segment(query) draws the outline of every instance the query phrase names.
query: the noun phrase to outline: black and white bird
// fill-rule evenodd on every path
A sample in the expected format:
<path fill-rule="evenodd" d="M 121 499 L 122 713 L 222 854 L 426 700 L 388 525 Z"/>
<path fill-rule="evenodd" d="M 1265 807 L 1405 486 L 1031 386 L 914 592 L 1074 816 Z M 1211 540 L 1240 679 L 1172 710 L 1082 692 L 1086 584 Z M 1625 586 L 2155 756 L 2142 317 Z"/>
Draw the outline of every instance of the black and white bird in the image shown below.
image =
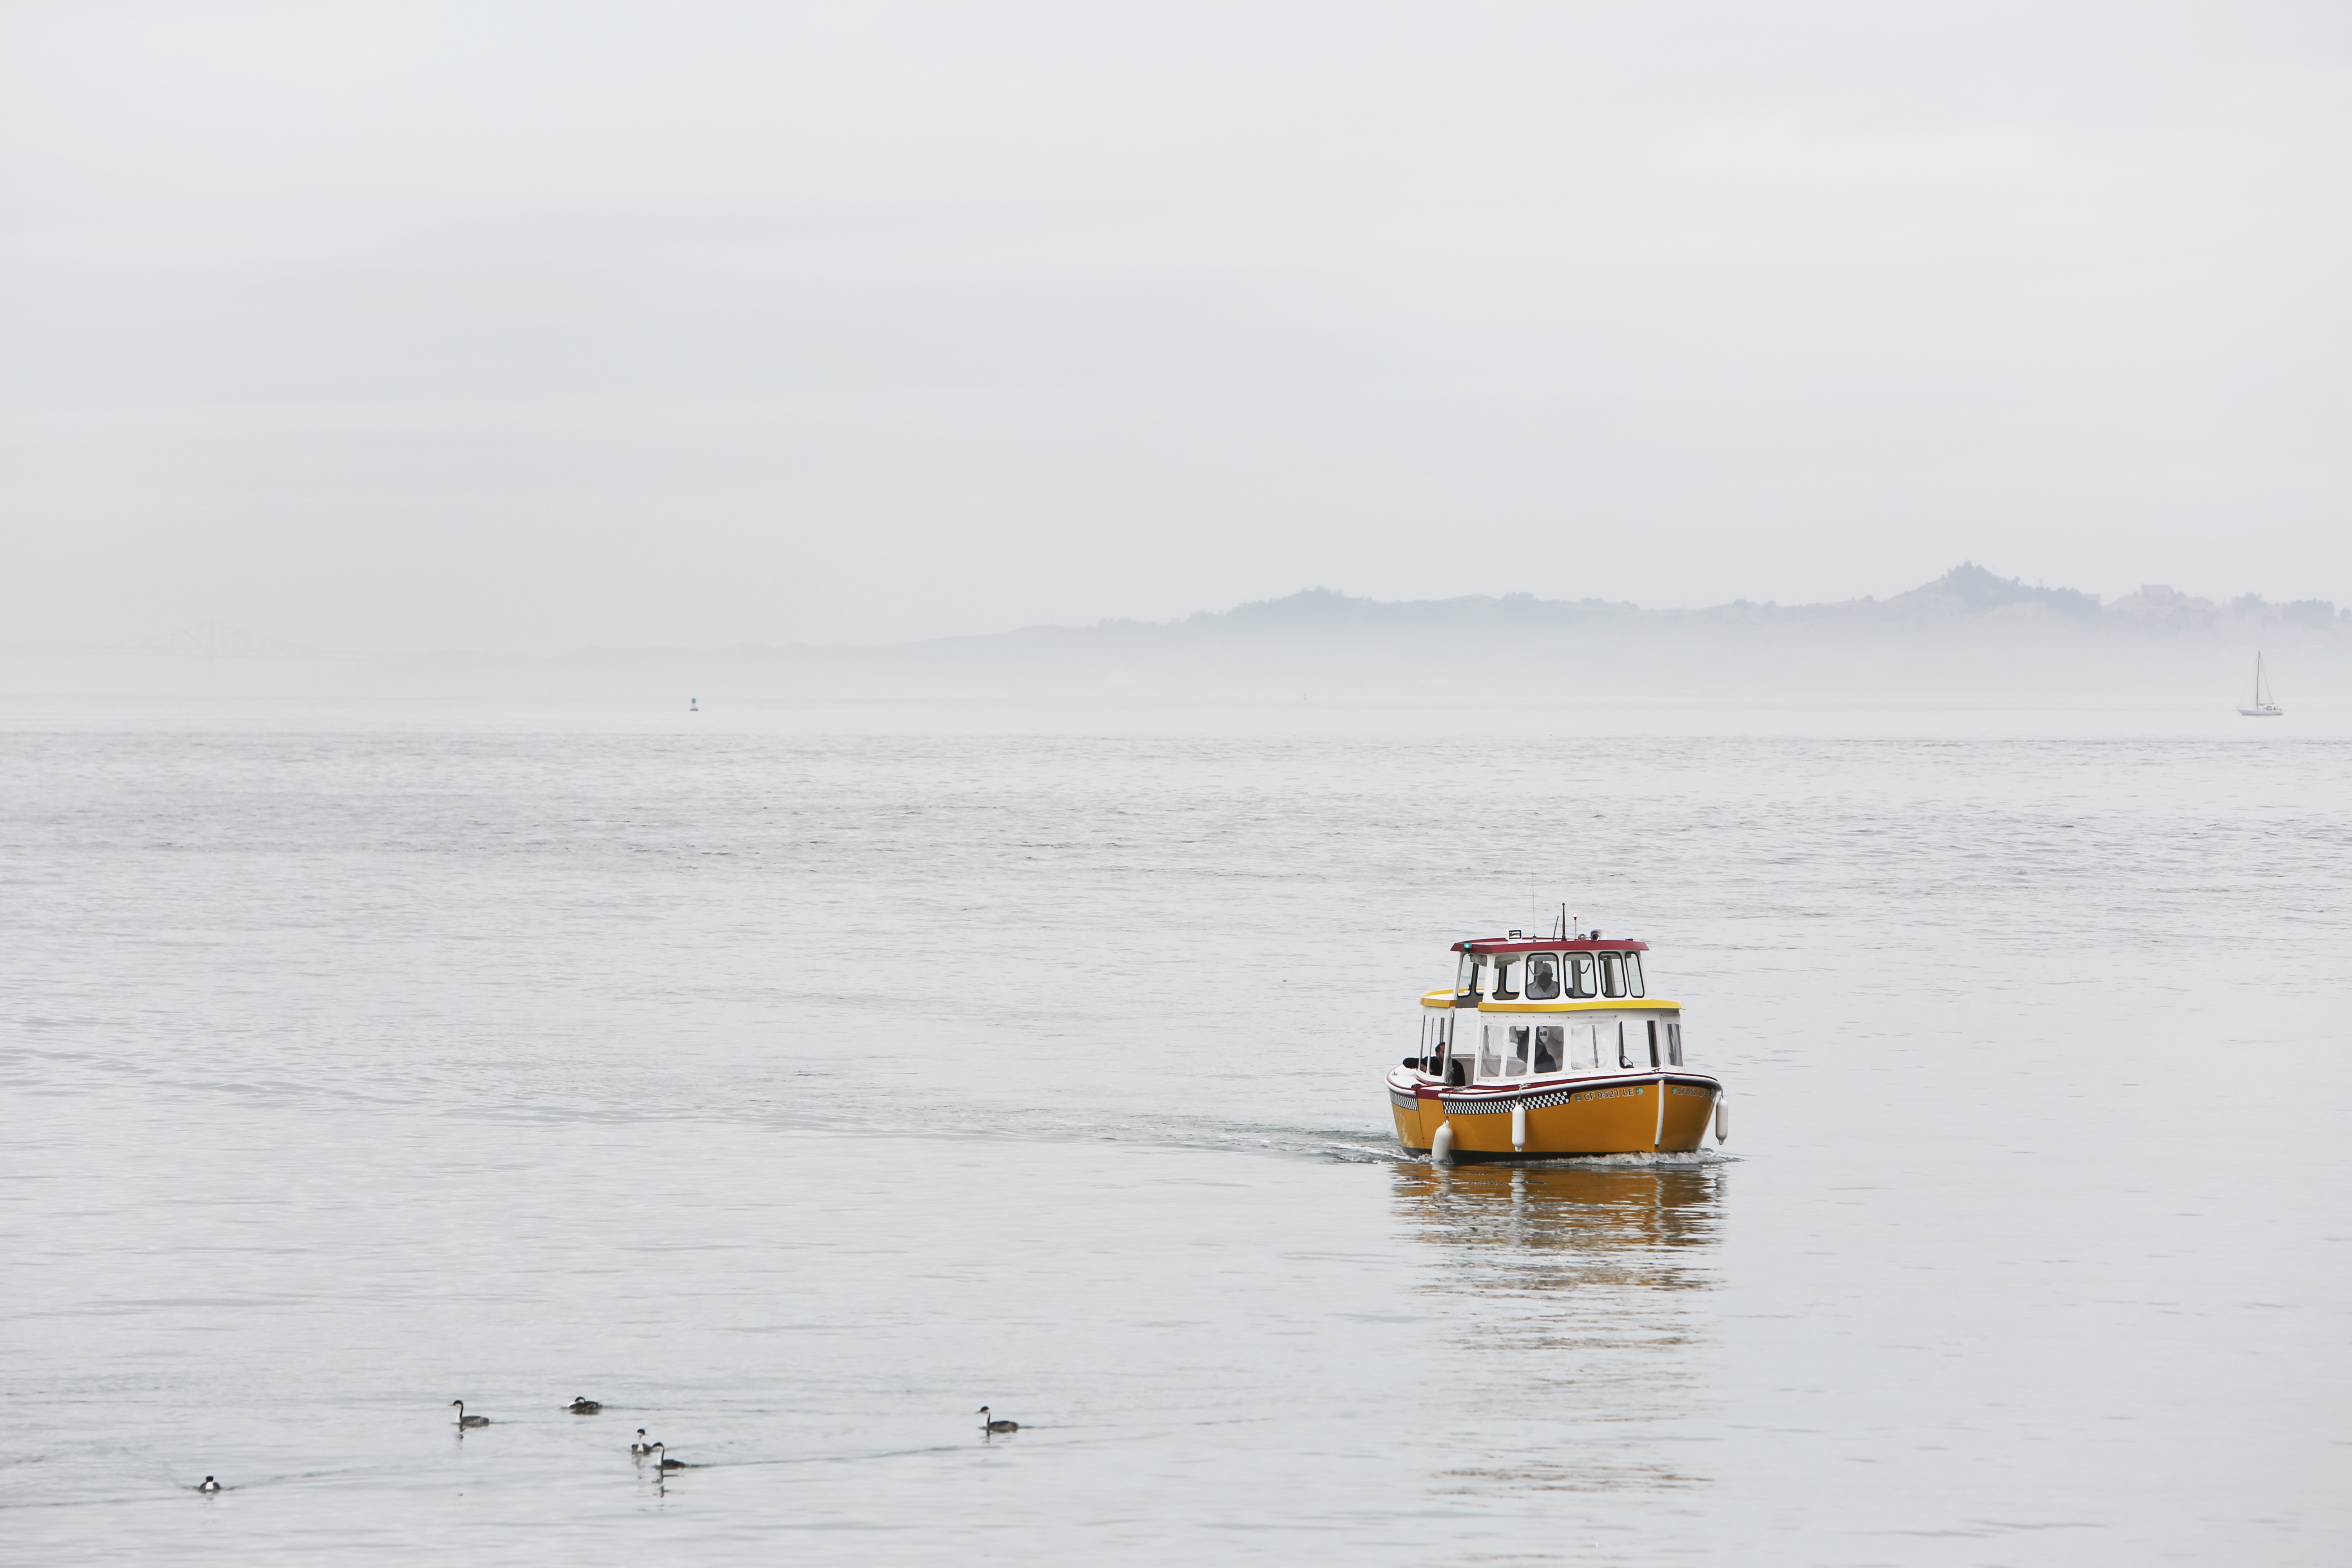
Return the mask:
<path fill-rule="evenodd" d="M 1019 1423 L 1013 1420 L 992 1418 L 990 1406 L 982 1406 L 978 1413 L 983 1416 L 983 1431 L 991 1433 L 1010 1433 L 1019 1430 Z"/>
<path fill-rule="evenodd" d="M 631 1452 L 636 1456 L 643 1456 L 651 1452 L 654 1446 L 647 1438 L 646 1429 L 637 1428 L 635 1435 L 636 1440 L 631 1445 Z"/>
<path fill-rule="evenodd" d="M 667 1446 L 656 1441 L 647 1451 L 656 1458 L 656 1469 L 664 1471 L 679 1470 L 689 1467 L 686 1462 L 667 1458 L 665 1451 Z"/>
<path fill-rule="evenodd" d="M 470 1428 L 486 1426 L 490 1424 L 490 1418 L 476 1415 L 468 1415 L 465 1414 L 463 1400 L 452 1400 L 452 1405 L 457 1410 L 457 1426 L 461 1428 Z"/>
<path fill-rule="evenodd" d="M 195 1489 L 203 1493 L 215 1493 L 224 1489 L 213 1476 L 207 1475 Z"/>
<path fill-rule="evenodd" d="M 579 1415 L 597 1414 L 603 1408 L 601 1403 L 583 1396 L 575 1396 L 574 1400 L 566 1407 L 569 1413 Z"/>

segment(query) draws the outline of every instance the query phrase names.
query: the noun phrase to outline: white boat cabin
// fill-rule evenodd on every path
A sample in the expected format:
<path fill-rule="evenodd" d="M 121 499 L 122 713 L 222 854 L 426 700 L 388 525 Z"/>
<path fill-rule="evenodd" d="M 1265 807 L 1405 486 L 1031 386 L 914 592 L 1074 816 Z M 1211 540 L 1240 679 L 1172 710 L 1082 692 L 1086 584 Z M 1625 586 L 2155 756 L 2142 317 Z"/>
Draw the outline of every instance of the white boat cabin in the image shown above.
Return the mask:
<path fill-rule="evenodd" d="M 1643 963 L 1645 943 L 1586 938 L 1531 942 L 1517 934 L 1455 944 L 1461 958 L 1455 986 L 1423 996 L 1420 1052 L 1402 1063 L 1451 1087 L 1524 1085 L 1532 1079 L 1562 1075 L 1649 1073 L 1685 1066 L 1678 1003 L 1648 997 Z"/>

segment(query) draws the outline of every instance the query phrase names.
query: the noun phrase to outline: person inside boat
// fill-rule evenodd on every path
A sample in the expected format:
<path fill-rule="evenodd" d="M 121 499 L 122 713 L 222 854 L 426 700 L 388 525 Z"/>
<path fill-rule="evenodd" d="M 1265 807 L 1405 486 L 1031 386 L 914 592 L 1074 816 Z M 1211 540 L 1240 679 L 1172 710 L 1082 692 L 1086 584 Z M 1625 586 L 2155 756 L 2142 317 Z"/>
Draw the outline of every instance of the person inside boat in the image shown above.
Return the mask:
<path fill-rule="evenodd" d="M 1445 1032 L 1442 1047 L 1443 1055 L 1429 1058 L 1429 1068 L 1434 1074 L 1442 1077 L 1448 1087 L 1465 1087 L 1468 1083 L 1471 1066 L 1468 1057 L 1454 1050 L 1452 1032 L 1450 1026 Z"/>
<path fill-rule="evenodd" d="M 1559 969 L 1558 954 L 1537 953 L 1528 957 L 1524 981 L 1524 994 L 1528 1001 L 1554 1000 L 1559 995 Z"/>

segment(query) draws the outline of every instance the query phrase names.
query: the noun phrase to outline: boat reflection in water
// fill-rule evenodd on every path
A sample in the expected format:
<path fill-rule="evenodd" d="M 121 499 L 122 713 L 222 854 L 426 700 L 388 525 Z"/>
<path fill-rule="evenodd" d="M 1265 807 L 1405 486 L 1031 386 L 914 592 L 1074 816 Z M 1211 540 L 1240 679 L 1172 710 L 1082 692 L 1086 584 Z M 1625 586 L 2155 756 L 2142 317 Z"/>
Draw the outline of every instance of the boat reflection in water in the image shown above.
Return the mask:
<path fill-rule="evenodd" d="M 1708 1484 L 1705 1456 L 1714 1436 L 1712 1296 L 1727 1167 L 1719 1163 L 1581 1166 L 1550 1163 L 1538 1165 L 1398 1166 L 1393 1173 L 1394 1207 L 1403 1236 L 1421 1246 L 1424 1290 L 1435 1298 L 1446 1352 L 1421 1363 L 1411 1405 L 1445 1462 L 1424 1479 L 1436 1497 L 1534 1491 L 1607 1492 L 1636 1519 L 1635 1497 L 1687 1492 Z M 1610 1511 L 1579 1517 L 1603 1531 Z"/>

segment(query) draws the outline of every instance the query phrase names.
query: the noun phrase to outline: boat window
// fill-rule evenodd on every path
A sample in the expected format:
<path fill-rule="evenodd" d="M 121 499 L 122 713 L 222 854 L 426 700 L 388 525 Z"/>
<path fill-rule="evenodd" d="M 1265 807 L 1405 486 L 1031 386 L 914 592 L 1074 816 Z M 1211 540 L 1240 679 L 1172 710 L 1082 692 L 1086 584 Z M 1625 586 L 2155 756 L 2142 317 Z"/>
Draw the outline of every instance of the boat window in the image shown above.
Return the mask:
<path fill-rule="evenodd" d="M 1533 1070 L 1539 1074 L 1561 1071 L 1564 1052 L 1564 1027 L 1559 1026 L 1538 1026 L 1535 1029 L 1535 1049 Z"/>
<path fill-rule="evenodd" d="M 1642 964 L 1639 953 L 1628 951 L 1623 955 L 1627 990 L 1627 994 L 1633 997 L 1641 997 L 1644 995 Z"/>
<path fill-rule="evenodd" d="M 1670 1065 L 1680 1067 L 1685 1065 L 1681 1029 L 1679 1022 L 1668 1022 L 1664 1026 L 1666 1035 L 1667 1059 Z"/>
<path fill-rule="evenodd" d="M 1616 1025 L 1618 1065 L 1621 1068 L 1634 1068 L 1637 1065 L 1633 1053 L 1637 1048 L 1634 1034 L 1627 1028 L 1626 1024 L 1622 1020 Z"/>
<path fill-rule="evenodd" d="M 1493 1079 L 1500 1076 L 1500 1058 L 1496 1048 L 1496 1026 L 1487 1025 L 1483 1027 L 1477 1066 L 1477 1076 L 1482 1079 Z"/>
<path fill-rule="evenodd" d="M 1570 1058 L 1568 1066 L 1572 1068 L 1597 1069 L 1599 1066 L 1598 1041 L 1601 1026 L 1588 1023 L 1570 1026 L 1569 1038 Z"/>
<path fill-rule="evenodd" d="M 1530 1026 L 1510 1026 L 1507 1032 L 1509 1053 L 1503 1064 L 1503 1075 L 1507 1077 L 1524 1077 L 1528 1072 Z"/>
<path fill-rule="evenodd" d="M 1564 977 L 1567 995 L 1575 999 L 1588 999 L 1596 995 L 1595 967 L 1591 954 L 1588 952 L 1577 952 L 1564 955 Z"/>
<path fill-rule="evenodd" d="M 1662 1026 L 1655 1018 L 1646 1022 L 1645 1030 L 1647 1038 L 1648 1066 L 1654 1069 L 1661 1067 L 1663 1058 Z"/>
<path fill-rule="evenodd" d="M 1516 956 L 1498 955 L 1494 959 L 1495 971 L 1492 995 L 1498 1000 L 1516 1000 L 1519 994 L 1510 986 L 1514 977 L 1511 972 L 1517 962 Z"/>
<path fill-rule="evenodd" d="M 1479 971 L 1484 960 L 1478 955 L 1466 952 L 1462 955 L 1455 990 L 1457 996 L 1474 994 L 1479 988 Z"/>
<path fill-rule="evenodd" d="M 1615 952 L 1599 953 L 1601 995 L 1613 998 L 1625 996 L 1622 954 Z"/>
<path fill-rule="evenodd" d="M 1528 955 L 1525 975 L 1525 996 L 1529 1001 L 1556 999 L 1559 994 L 1559 968 L 1558 955 L 1547 953 Z"/>

